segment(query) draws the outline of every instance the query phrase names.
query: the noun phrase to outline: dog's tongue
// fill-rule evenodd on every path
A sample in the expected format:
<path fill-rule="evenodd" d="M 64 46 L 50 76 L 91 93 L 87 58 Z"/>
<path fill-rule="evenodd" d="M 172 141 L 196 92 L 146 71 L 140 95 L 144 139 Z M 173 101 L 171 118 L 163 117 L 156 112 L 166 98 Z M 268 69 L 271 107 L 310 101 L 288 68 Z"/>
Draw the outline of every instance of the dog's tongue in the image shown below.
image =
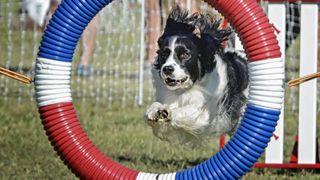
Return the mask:
<path fill-rule="evenodd" d="M 170 78 L 166 78 L 166 83 L 170 86 L 174 86 L 178 84 L 179 82 L 180 84 L 180 80 L 175 80 Z"/>

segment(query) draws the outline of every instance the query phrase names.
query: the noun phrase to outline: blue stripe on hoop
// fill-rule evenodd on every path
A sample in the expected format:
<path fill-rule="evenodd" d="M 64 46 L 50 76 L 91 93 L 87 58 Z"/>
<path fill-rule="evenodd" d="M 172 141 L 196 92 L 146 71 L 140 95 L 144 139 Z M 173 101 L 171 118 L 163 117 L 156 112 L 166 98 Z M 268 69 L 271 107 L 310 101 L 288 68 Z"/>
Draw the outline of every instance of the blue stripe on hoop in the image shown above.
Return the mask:
<path fill-rule="evenodd" d="M 207 178 L 210 179 L 214 178 L 231 179 L 238 179 L 247 171 L 251 168 L 261 155 L 270 140 L 278 120 L 281 112 L 277 110 L 268 109 L 254 105 L 248 103 L 246 111 L 239 127 L 237 131 L 223 149 L 218 152 L 217 154 L 201 164 L 192 168 L 196 168 L 191 171 L 197 174 L 201 174 L 205 173 L 203 178 Z M 188 170 L 177 172 L 176 177 L 187 177 L 190 172 L 189 168 Z M 199 169 L 203 170 L 199 173 L 195 172 L 201 170 Z"/>
<path fill-rule="evenodd" d="M 279 116 L 281 112 L 280 110 L 269 109 L 262 107 L 260 107 L 256 105 L 248 104 L 247 107 L 248 108 L 253 110 L 262 112 L 272 115 Z"/>
<path fill-rule="evenodd" d="M 44 58 L 60 61 L 67 62 L 72 62 L 74 51 L 83 31 L 90 21 L 98 12 L 101 8 L 105 6 L 111 2 L 111 0 L 93 0 L 89 1 L 83 0 L 72 0 L 68 1 L 62 1 L 49 23 L 49 27 L 45 30 L 39 51 L 38 56 Z"/>

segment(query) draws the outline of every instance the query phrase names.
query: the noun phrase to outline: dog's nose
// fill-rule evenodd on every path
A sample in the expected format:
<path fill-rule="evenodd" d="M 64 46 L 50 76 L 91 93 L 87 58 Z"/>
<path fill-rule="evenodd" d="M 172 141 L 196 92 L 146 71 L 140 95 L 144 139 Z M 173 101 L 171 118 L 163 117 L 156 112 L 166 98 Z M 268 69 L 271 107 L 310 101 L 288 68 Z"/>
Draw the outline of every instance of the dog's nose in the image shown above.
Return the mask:
<path fill-rule="evenodd" d="M 171 65 L 166 65 L 168 66 L 164 66 L 163 69 L 163 73 L 167 75 L 169 75 L 173 73 L 174 69 L 175 68 Z"/>

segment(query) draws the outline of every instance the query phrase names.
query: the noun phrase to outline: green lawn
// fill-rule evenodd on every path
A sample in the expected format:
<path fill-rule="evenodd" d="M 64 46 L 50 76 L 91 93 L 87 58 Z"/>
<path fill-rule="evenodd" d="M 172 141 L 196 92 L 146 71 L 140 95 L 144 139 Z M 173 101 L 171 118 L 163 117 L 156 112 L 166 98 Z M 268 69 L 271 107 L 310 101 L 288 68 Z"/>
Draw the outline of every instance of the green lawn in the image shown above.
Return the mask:
<path fill-rule="evenodd" d="M 112 159 L 134 169 L 150 172 L 169 172 L 176 171 L 191 167 L 212 156 L 218 149 L 218 139 L 211 140 L 194 149 L 188 147 L 173 145 L 161 141 L 152 135 L 151 129 L 145 124 L 142 117 L 146 106 L 136 107 L 134 102 L 137 88 L 136 79 L 131 78 L 138 72 L 139 44 L 139 32 L 123 29 L 116 20 L 102 19 L 105 24 L 101 29 L 111 27 L 120 29 L 124 32 L 107 36 L 105 32 L 100 33 L 96 50 L 93 59 L 95 71 L 97 75 L 90 79 L 73 77 L 72 88 L 75 99 L 75 105 L 83 127 L 91 139 L 99 148 L 103 152 Z M 76 179 L 55 153 L 46 136 L 42 126 L 33 96 L 33 85 L 25 86 L 0 75 L 0 180 L 23 179 Z M 18 9 L 18 1 L 5 0 L 0 2 L 1 10 L 6 9 L 13 13 L 12 18 L 4 11 L 0 11 L 0 65 L 15 69 L 24 68 L 28 70 L 23 72 L 30 75 L 32 64 L 35 58 L 41 34 L 31 30 L 21 31 L 21 26 L 15 26 L 19 24 Z M 287 89 L 286 94 L 285 147 L 285 161 L 289 160 L 297 128 L 297 97 L 298 88 Z M 320 179 L 320 174 L 312 171 L 292 171 L 277 169 L 254 169 L 243 177 L 248 180 L 291 179 Z M 297 77 L 297 56 L 299 40 L 291 48 L 291 54 L 287 58 L 289 73 L 287 79 Z M 121 7 L 115 6 L 115 11 L 106 14 L 111 19 L 118 16 L 112 16 L 122 11 Z M 128 27 L 138 24 L 140 13 L 136 13 Z M 148 83 L 144 86 L 145 92 L 152 91 Z M 145 97 L 145 106 L 152 97 Z M 75 64 L 79 58 L 76 51 Z M 318 132 L 320 126 L 318 121 Z"/>
<path fill-rule="evenodd" d="M 170 172 L 185 169 L 201 162 L 214 154 L 218 149 L 218 141 L 214 140 L 205 143 L 201 146 L 193 149 L 188 147 L 173 145 L 161 141 L 152 135 L 150 128 L 145 124 L 142 117 L 145 107 L 132 107 L 123 109 L 115 105 L 110 109 L 103 106 L 96 107 L 93 103 L 88 102 L 84 104 L 76 101 L 75 105 L 83 127 L 86 131 L 91 139 L 99 148 L 103 152 L 112 159 L 124 165 L 134 169 L 150 172 Z M 56 154 L 50 144 L 44 132 L 34 103 L 24 102 L 18 104 L 15 99 L 9 99 L 7 104 L 0 103 L 0 179 L 75 179 L 74 175 L 67 168 Z M 308 179 L 316 179 L 320 178 L 320 174 L 310 171 L 301 171 L 297 172 L 284 170 L 255 169 L 244 176 L 244 179 L 300 179 L 304 178 Z M 294 133 L 289 133 L 287 138 L 290 139 L 294 138 Z M 285 154 L 290 154 L 291 148 L 287 148 Z"/>

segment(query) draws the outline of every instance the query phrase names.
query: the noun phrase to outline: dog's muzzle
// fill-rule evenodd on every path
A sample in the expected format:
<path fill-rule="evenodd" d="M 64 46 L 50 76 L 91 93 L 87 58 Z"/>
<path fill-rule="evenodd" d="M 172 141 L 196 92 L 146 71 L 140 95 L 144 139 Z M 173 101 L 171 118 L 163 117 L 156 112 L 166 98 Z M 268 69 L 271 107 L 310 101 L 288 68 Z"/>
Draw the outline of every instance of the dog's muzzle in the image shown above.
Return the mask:
<path fill-rule="evenodd" d="M 171 75 L 174 71 L 174 67 L 171 65 L 167 65 L 163 67 L 162 72 L 166 75 Z"/>

